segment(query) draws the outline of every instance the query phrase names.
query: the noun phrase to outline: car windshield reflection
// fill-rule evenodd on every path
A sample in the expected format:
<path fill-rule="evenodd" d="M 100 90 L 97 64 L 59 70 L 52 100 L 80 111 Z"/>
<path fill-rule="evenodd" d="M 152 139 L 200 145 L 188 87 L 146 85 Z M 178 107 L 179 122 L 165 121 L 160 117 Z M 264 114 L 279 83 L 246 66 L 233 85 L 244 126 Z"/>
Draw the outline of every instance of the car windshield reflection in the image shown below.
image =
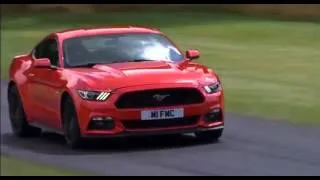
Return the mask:
<path fill-rule="evenodd" d="M 69 67 L 85 66 L 88 64 L 92 65 L 95 64 L 105 64 L 127 62 L 132 62 L 130 61 L 138 62 L 150 60 L 157 60 L 174 62 L 178 62 L 184 60 L 183 54 L 163 35 L 154 33 L 124 33 L 120 34 L 115 34 L 92 36 L 78 37 L 65 40 L 63 44 L 64 56 L 66 66 Z"/>

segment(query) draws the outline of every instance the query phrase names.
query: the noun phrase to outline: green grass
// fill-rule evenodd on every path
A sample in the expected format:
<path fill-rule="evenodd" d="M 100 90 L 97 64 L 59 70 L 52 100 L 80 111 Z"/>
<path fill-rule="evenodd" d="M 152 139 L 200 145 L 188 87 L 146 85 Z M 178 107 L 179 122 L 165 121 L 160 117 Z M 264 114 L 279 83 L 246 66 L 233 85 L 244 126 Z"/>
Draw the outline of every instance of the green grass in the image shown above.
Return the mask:
<path fill-rule="evenodd" d="M 209 66 L 219 73 L 222 79 L 226 94 L 226 107 L 228 111 L 244 114 L 267 117 L 297 123 L 320 124 L 320 95 L 320 22 L 283 21 L 247 16 L 220 14 L 216 14 L 204 12 L 190 13 L 186 12 L 174 13 L 162 13 L 158 12 L 150 13 L 144 12 L 142 13 L 120 13 L 98 14 L 71 14 L 61 13 L 57 14 L 13 15 L 2 17 L 1 51 L 1 74 L 3 78 L 7 78 L 7 69 L 11 58 L 15 55 L 27 52 L 45 35 L 50 32 L 67 28 L 96 25 L 124 24 L 149 25 L 158 27 L 175 41 L 182 49 L 195 48 L 201 50 L 201 57 L 198 61 Z"/>
<path fill-rule="evenodd" d="M 1 176 L 87 176 L 86 174 L 64 170 L 51 166 L 45 166 L 41 164 L 35 163 L 33 163 L 10 157 L 2 156 L 1 157 Z"/>

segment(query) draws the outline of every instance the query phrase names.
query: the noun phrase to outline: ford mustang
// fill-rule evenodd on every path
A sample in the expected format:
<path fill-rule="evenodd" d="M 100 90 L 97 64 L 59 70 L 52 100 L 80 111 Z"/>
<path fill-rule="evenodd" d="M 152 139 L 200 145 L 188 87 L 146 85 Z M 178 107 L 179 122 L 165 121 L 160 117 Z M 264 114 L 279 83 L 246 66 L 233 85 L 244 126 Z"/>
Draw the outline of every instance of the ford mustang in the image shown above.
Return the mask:
<path fill-rule="evenodd" d="M 193 133 L 198 139 L 217 140 L 221 137 L 224 127 L 224 100 L 223 89 L 218 75 L 211 69 L 194 61 L 201 56 L 199 50 L 191 49 L 182 52 L 163 32 L 154 28 L 135 26 L 121 26 L 117 27 L 86 28 L 72 29 L 51 33 L 39 42 L 30 53 L 14 56 L 9 71 L 8 99 L 10 120 L 13 133 L 19 137 L 38 136 L 46 129 L 64 135 L 67 146 L 74 148 L 81 146 L 83 140 L 91 138 L 103 138 L 121 136 L 174 134 Z"/>

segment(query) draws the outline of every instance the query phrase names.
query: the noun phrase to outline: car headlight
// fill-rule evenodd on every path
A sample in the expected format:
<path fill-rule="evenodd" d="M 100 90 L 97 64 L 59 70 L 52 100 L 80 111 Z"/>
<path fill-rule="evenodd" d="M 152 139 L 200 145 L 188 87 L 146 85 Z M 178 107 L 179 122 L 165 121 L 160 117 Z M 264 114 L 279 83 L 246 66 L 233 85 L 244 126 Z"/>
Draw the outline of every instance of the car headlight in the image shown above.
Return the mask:
<path fill-rule="evenodd" d="M 204 87 L 205 91 L 209 94 L 212 94 L 218 92 L 222 89 L 220 82 L 218 82 L 205 86 Z"/>
<path fill-rule="evenodd" d="M 86 100 L 97 101 L 103 101 L 107 100 L 111 93 L 110 92 L 106 92 L 90 91 L 82 90 L 78 90 L 78 93 L 81 98 Z"/>

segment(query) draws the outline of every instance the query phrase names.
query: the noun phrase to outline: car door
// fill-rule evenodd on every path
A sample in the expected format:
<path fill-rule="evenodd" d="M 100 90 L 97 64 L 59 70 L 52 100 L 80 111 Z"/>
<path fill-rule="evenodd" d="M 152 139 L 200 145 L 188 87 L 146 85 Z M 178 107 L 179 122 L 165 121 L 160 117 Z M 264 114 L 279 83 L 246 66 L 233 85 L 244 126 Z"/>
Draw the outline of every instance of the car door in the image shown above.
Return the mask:
<path fill-rule="evenodd" d="M 38 45 L 35 49 L 33 53 L 33 60 L 36 61 L 41 58 L 47 58 L 51 61 L 52 68 L 40 68 L 34 67 L 29 70 L 27 74 L 28 80 L 29 96 L 34 108 L 36 109 L 35 113 L 31 115 L 39 125 L 45 126 L 51 128 L 59 128 L 59 118 L 60 114 L 59 107 L 60 93 L 66 82 L 66 81 L 61 78 L 62 74 L 62 70 L 60 67 L 59 60 L 58 43 L 56 39 L 53 37 L 45 40 Z"/>

